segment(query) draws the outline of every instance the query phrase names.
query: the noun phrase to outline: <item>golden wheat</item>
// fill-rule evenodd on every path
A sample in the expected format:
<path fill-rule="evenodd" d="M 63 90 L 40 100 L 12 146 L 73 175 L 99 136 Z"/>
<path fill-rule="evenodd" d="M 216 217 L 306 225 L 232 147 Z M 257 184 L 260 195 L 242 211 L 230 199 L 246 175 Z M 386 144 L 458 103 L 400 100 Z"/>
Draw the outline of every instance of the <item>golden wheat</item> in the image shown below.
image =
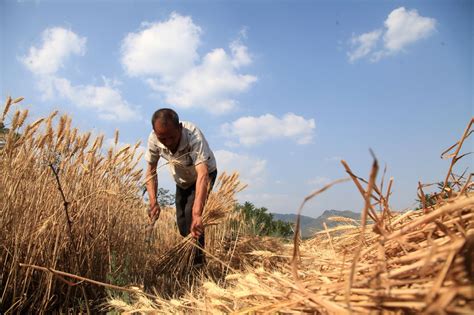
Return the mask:
<path fill-rule="evenodd" d="M 389 185 L 386 193 L 375 185 L 376 172 L 372 172 L 371 181 L 365 181 L 354 175 L 346 162 L 344 166 L 363 193 L 366 203 L 365 213 L 370 215 L 373 221 L 362 220 L 362 226 L 354 225 L 355 221 L 338 218 L 332 219 L 349 223 L 320 232 L 313 238 L 293 245 L 301 248 L 295 252 L 292 248 L 282 248 L 278 255 L 270 251 L 252 251 L 264 260 L 277 256 L 293 257 L 296 270 L 287 262 L 282 264 L 280 269 L 265 266 L 251 267 L 250 264 L 227 276 L 224 282 L 205 281 L 175 302 L 158 298 L 153 300 L 153 311 L 178 313 L 191 311 L 203 313 L 266 313 L 370 314 L 375 312 L 385 314 L 418 313 L 471 313 L 474 306 L 474 271 L 472 267 L 474 242 L 474 200 L 472 177 L 454 177 L 457 189 L 443 190 L 431 209 L 415 209 L 404 212 L 392 212 L 388 205 Z M 372 199 L 381 206 L 379 214 L 370 204 Z M 373 194 L 359 182 L 373 186 Z M 126 304 L 130 311 L 139 310 L 132 304 Z M 458 148 L 452 156 L 453 161 L 457 160 Z M 296 260 L 293 253 L 302 253 Z M 246 238 L 241 238 L 238 247 Z M 334 237 L 327 235 L 334 232 Z M 464 137 L 471 133 L 465 132 Z"/>

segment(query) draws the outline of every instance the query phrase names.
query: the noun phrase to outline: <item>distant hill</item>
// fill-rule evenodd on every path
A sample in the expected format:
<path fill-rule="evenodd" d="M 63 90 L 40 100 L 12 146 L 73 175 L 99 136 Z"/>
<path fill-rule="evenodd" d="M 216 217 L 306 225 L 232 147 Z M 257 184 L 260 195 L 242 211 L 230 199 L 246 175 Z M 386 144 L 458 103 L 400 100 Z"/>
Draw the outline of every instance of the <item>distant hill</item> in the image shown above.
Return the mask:
<path fill-rule="evenodd" d="M 305 238 L 312 236 L 316 232 L 324 229 L 323 222 L 327 222 L 326 223 L 328 227 L 332 227 L 337 225 L 341 223 L 326 220 L 330 217 L 334 216 L 338 216 L 347 217 L 352 219 L 359 220 L 360 218 L 360 213 L 356 213 L 352 211 L 348 210 L 325 210 L 323 214 L 316 218 L 311 217 L 307 216 L 301 215 L 300 221 L 301 225 L 302 237 Z M 296 223 L 296 214 L 284 214 L 272 213 L 274 220 L 279 220 L 287 222 Z"/>

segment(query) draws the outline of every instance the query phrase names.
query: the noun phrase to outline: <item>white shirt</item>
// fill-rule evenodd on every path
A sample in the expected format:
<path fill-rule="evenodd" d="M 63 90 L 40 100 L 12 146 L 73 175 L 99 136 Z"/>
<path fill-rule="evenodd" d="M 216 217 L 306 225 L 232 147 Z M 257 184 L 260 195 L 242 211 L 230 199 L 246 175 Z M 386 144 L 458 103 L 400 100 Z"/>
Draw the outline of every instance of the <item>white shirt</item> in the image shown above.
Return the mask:
<path fill-rule="evenodd" d="M 174 154 L 160 142 L 152 130 L 148 138 L 148 146 L 145 155 L 145 160 L 149 163 L 156 163 L 161 156 L 169 162 L 171 172 L 177 185 L 183 188 L 187 188 L 196 182 L 197 176 L 195 166 L 202 163 L 207 163 L 209 173 L 216 170 L 216 161 L 213 153 L 210 148 L 206 139 L 198 127 L 191 123 L 182 121 L 182 132 L 177 151 Z"/>

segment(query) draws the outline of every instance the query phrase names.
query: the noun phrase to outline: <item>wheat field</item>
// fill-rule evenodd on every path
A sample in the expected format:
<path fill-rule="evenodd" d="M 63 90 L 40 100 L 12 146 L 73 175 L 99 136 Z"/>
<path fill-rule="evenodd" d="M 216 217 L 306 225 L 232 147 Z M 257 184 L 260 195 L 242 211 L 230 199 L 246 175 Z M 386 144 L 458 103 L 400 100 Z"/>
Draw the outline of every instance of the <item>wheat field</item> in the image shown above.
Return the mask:
<path fill-rule="evenodd" d="M 245 188 L 237 174 L 222 174 L 210 195 L 204 211 L 204 223 L 206 227 L 206 265 L 199 269 L 193 268 L 191 263 L 197 244 L 191 237 L 182 238 L 176 230 L 174 208 L 165 208 L 156 224 L 149 223 L 146 213 L 147 206 L 142 197 L 144 180 L 138 164 L 143 157 L 138 152 L 139 144 L 119 146 L 119 131 L 115 135 L 114 144 L 106 148 L 103 135 L 94 136 L 74 128 L 70 117 L 53 112 L 46 117 L 29 123 L 28 110 L 16 110 L 15 106 L 24 98 L 7 98 L 0 121 L 3 129 L 0 153 L 0 313 L 86 313 L 109 312 L 134 313 L 225 313 L 258 314 L 263 313 L 362 314 L 449 313 L 470 314 L 474 309 L 474 200 L 472 174 L 455 175 L 456 164 L 463 156 L 463 142 L 472 134 L 472 118 L 459 141 L 441 154 L 449 158 L 446 177 L 440 189 L 426 198 L 427 185 L 420 184 L 418 191 L 422 207 L 401 212 L 390 207 L 392 180 L 380 180 L 378 163 L 374 156 L 371 172 L 366 180 L 354 173 L 345 161 L 341 161 L 350 181 L 357 187 L 365 204 L 359 221 L 337 216 L 329 219 L 341 223 L 336 228 L 326 228 L 305 241 L 300 238 L 299 219 L 295 224 L 294 239 L 288 242 L 276 238 L 248 235 L 243 217 L 234 211 L 237 193 Z M 311 194 L 302 203 L 299 214 L 307 201 L 335 185 L 339 180 Z"/>

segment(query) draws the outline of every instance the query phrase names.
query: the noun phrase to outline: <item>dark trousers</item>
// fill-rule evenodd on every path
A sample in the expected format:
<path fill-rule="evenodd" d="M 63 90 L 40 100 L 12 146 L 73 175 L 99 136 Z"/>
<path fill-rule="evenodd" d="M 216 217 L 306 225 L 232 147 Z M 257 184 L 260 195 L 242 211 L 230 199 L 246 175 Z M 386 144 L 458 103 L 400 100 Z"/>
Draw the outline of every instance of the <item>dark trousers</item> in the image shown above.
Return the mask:
<path fill-rule="evenodd" d="M 184 237 L 190 233 L 190 229 L 192 221 L 192 209 L 194 202 L 195 196 L 196 184 L 194 184 L 188 188 L 184 189 L 176 185 L 176 191 L 175 198 L 177 221 L 177 225 L 181 235 Z M 212 188 L 216 180 L 217 174 L 217 169 L 209 174 L 210 184 L 208 194 Z M 204 257 L 203 252 L 197 249 L 194 263 L 197 264 L 203 263 Z M 205 243 L 204 232 L 198 240 L 200 246 L 204 248 Z"/>

